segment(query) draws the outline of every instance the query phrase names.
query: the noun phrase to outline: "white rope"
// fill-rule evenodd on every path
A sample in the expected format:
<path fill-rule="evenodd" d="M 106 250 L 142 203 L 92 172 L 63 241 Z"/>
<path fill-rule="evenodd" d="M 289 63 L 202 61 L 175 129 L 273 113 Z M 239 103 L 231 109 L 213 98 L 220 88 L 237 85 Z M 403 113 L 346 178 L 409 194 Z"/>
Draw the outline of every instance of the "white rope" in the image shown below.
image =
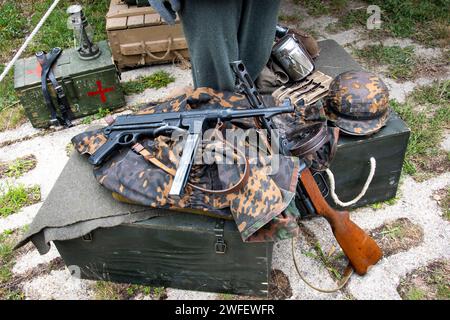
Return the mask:
<path fill-rule="evenodd" d="M 363 187 L 363 188 L 358 196 L 352 200 L 347 202 L 342 202 L 338 197 L 335 192 L 335 181 L 334 176 L 331 170 L 329 169 L 326 170 L 330 184 L 330 191 L 332 198 L 336 204 L 342 207 L 346 207 L 354 204 L 357 202 L 365 195 L 374 176 L 376 168 L 376 162 L 375 158 L 371 157 L 370 160 L 370 170 L 369 175 Z"/>
<path fill-rule="evenodd" d="M 41 19 L 32 32 L 28 37 L 20 48 L 12 59 L 8 64 L 1 75 L 0 76 L 0 83 L 5 77 L 9 71 L 20 56 L 27 47 L 30 42 L 37 33 L 44 23 L 48 17 L 60 1 L 61 0 L 55 0 L 54 2 L 49 8 L 45 14 Z"/>

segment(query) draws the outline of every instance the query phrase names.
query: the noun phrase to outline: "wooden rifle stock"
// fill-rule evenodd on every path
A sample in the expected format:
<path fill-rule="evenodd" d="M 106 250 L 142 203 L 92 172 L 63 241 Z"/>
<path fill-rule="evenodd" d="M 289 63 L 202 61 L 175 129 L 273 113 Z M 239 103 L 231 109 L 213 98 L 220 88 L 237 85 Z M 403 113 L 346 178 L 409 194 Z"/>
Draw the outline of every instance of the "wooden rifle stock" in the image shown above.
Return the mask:
<path fill-rule="evenodd" d="M 373 239 L 354 223 L 350 220 L 348 211 L 337 211 L 330 206 L 324 198 L 316 183 L 316 182 L 309 169 L 305 169 L 301 174 L 301 181 L 318 215 L 323 216 L 329 222 L 336 239 L 346 255 L 356 272 L 360 275 L 364 275 L 368 271 L 370 267 L 378 262 L 382 256 L 382 251 Z"/>

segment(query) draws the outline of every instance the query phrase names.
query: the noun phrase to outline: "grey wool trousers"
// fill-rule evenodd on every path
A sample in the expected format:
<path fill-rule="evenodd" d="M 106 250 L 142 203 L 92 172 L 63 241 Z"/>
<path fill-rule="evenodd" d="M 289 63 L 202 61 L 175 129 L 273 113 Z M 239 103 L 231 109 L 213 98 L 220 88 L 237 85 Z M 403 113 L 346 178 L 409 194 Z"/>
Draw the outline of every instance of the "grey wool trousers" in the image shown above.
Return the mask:
<path fill-rule="evenodd" d="M 235 86 L 235 77 L 228 63 L 237 60 L 243 60 L 251 76 L 255 80 L 269 59 L 275 35 L 275 28 L 277 23 L 280 0 L 182 0 L 179 12 L 188 44 L 192 68 L 193 79 L 195 88 L 202 87 L 209 87 L 219 90 L 226 90 L 233 91 Z"/>

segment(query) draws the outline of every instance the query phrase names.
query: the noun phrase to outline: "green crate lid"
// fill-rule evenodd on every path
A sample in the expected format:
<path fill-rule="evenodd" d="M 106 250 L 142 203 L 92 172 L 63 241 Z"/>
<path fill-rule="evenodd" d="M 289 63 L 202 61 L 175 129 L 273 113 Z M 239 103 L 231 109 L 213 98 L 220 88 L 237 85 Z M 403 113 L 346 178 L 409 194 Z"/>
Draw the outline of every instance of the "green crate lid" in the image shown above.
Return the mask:
<path fill-rule="evenodd" d="M 107 41 L 101 41 L 97 44 L 102 52 L 98 58 L 91 60 L 84 60 L 80 59 L 77 51 L 73 48 L 64 49 L 60 57 L 58 58 L 54 72 L 57 79 L 68 77 L 74 77 L 92 73 L 97 71 L 101 71 L 106 69 L 115 68 L 112 58 L 110 49 Z M 31 57 L 20 59 L 15 63 L 14 82 L 14 86 L 16 90 L 22 90 L 40 85 L 41 79 L 41 67 L 35 57 L 31 55 Z"/>

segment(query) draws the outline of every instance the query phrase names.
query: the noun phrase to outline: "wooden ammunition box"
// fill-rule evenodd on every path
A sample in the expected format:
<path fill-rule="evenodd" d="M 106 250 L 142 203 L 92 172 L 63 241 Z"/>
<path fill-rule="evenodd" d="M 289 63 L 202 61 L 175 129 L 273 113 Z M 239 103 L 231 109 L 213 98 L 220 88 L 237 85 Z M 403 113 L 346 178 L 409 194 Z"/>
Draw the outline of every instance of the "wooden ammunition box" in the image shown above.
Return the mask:
<path fill-rule="evenodd" d="M 148 6 L 132 6 L 118 0 L 111 0 L 110 7 L 107 16 L 106 28 L 114 60 L 119 68 L 132 67 L 171 62 L 181 57 L 188 59 L 189 55 L 185 38 L 183 33 L 182 26 L 178 17 L 174 26 L 169 25 L 165 23 L 154 9 Z"/>
<path fill-rule="evenodd" d="M 119 75 L 111 57 L 111 52 L 106 41 L 102 41 L 98 43 L 101 52 L 100 56 L 91 60 L 80 60 L 78 53 L 74 48 L 64 49 L 61 55 L 55 63 L 53 70 L 58 82 L 62 86 L 69 101 L 71 110 L 75 118 L 97 113 L 100 108 L 111 110 L 125 105 L 124 95 L 120 84 Z M 34 127 L 43 128 L 50 126 L 51 114 L 45 102 L 41 86 L 41 67 L 35 56 L 17 60 L 15 66 L 14 85 L 26 114 Z M 54 106 L 58 111 L 58 104 L 55 91 L 49 82 L 49 90 L 52 97 Z"/>

